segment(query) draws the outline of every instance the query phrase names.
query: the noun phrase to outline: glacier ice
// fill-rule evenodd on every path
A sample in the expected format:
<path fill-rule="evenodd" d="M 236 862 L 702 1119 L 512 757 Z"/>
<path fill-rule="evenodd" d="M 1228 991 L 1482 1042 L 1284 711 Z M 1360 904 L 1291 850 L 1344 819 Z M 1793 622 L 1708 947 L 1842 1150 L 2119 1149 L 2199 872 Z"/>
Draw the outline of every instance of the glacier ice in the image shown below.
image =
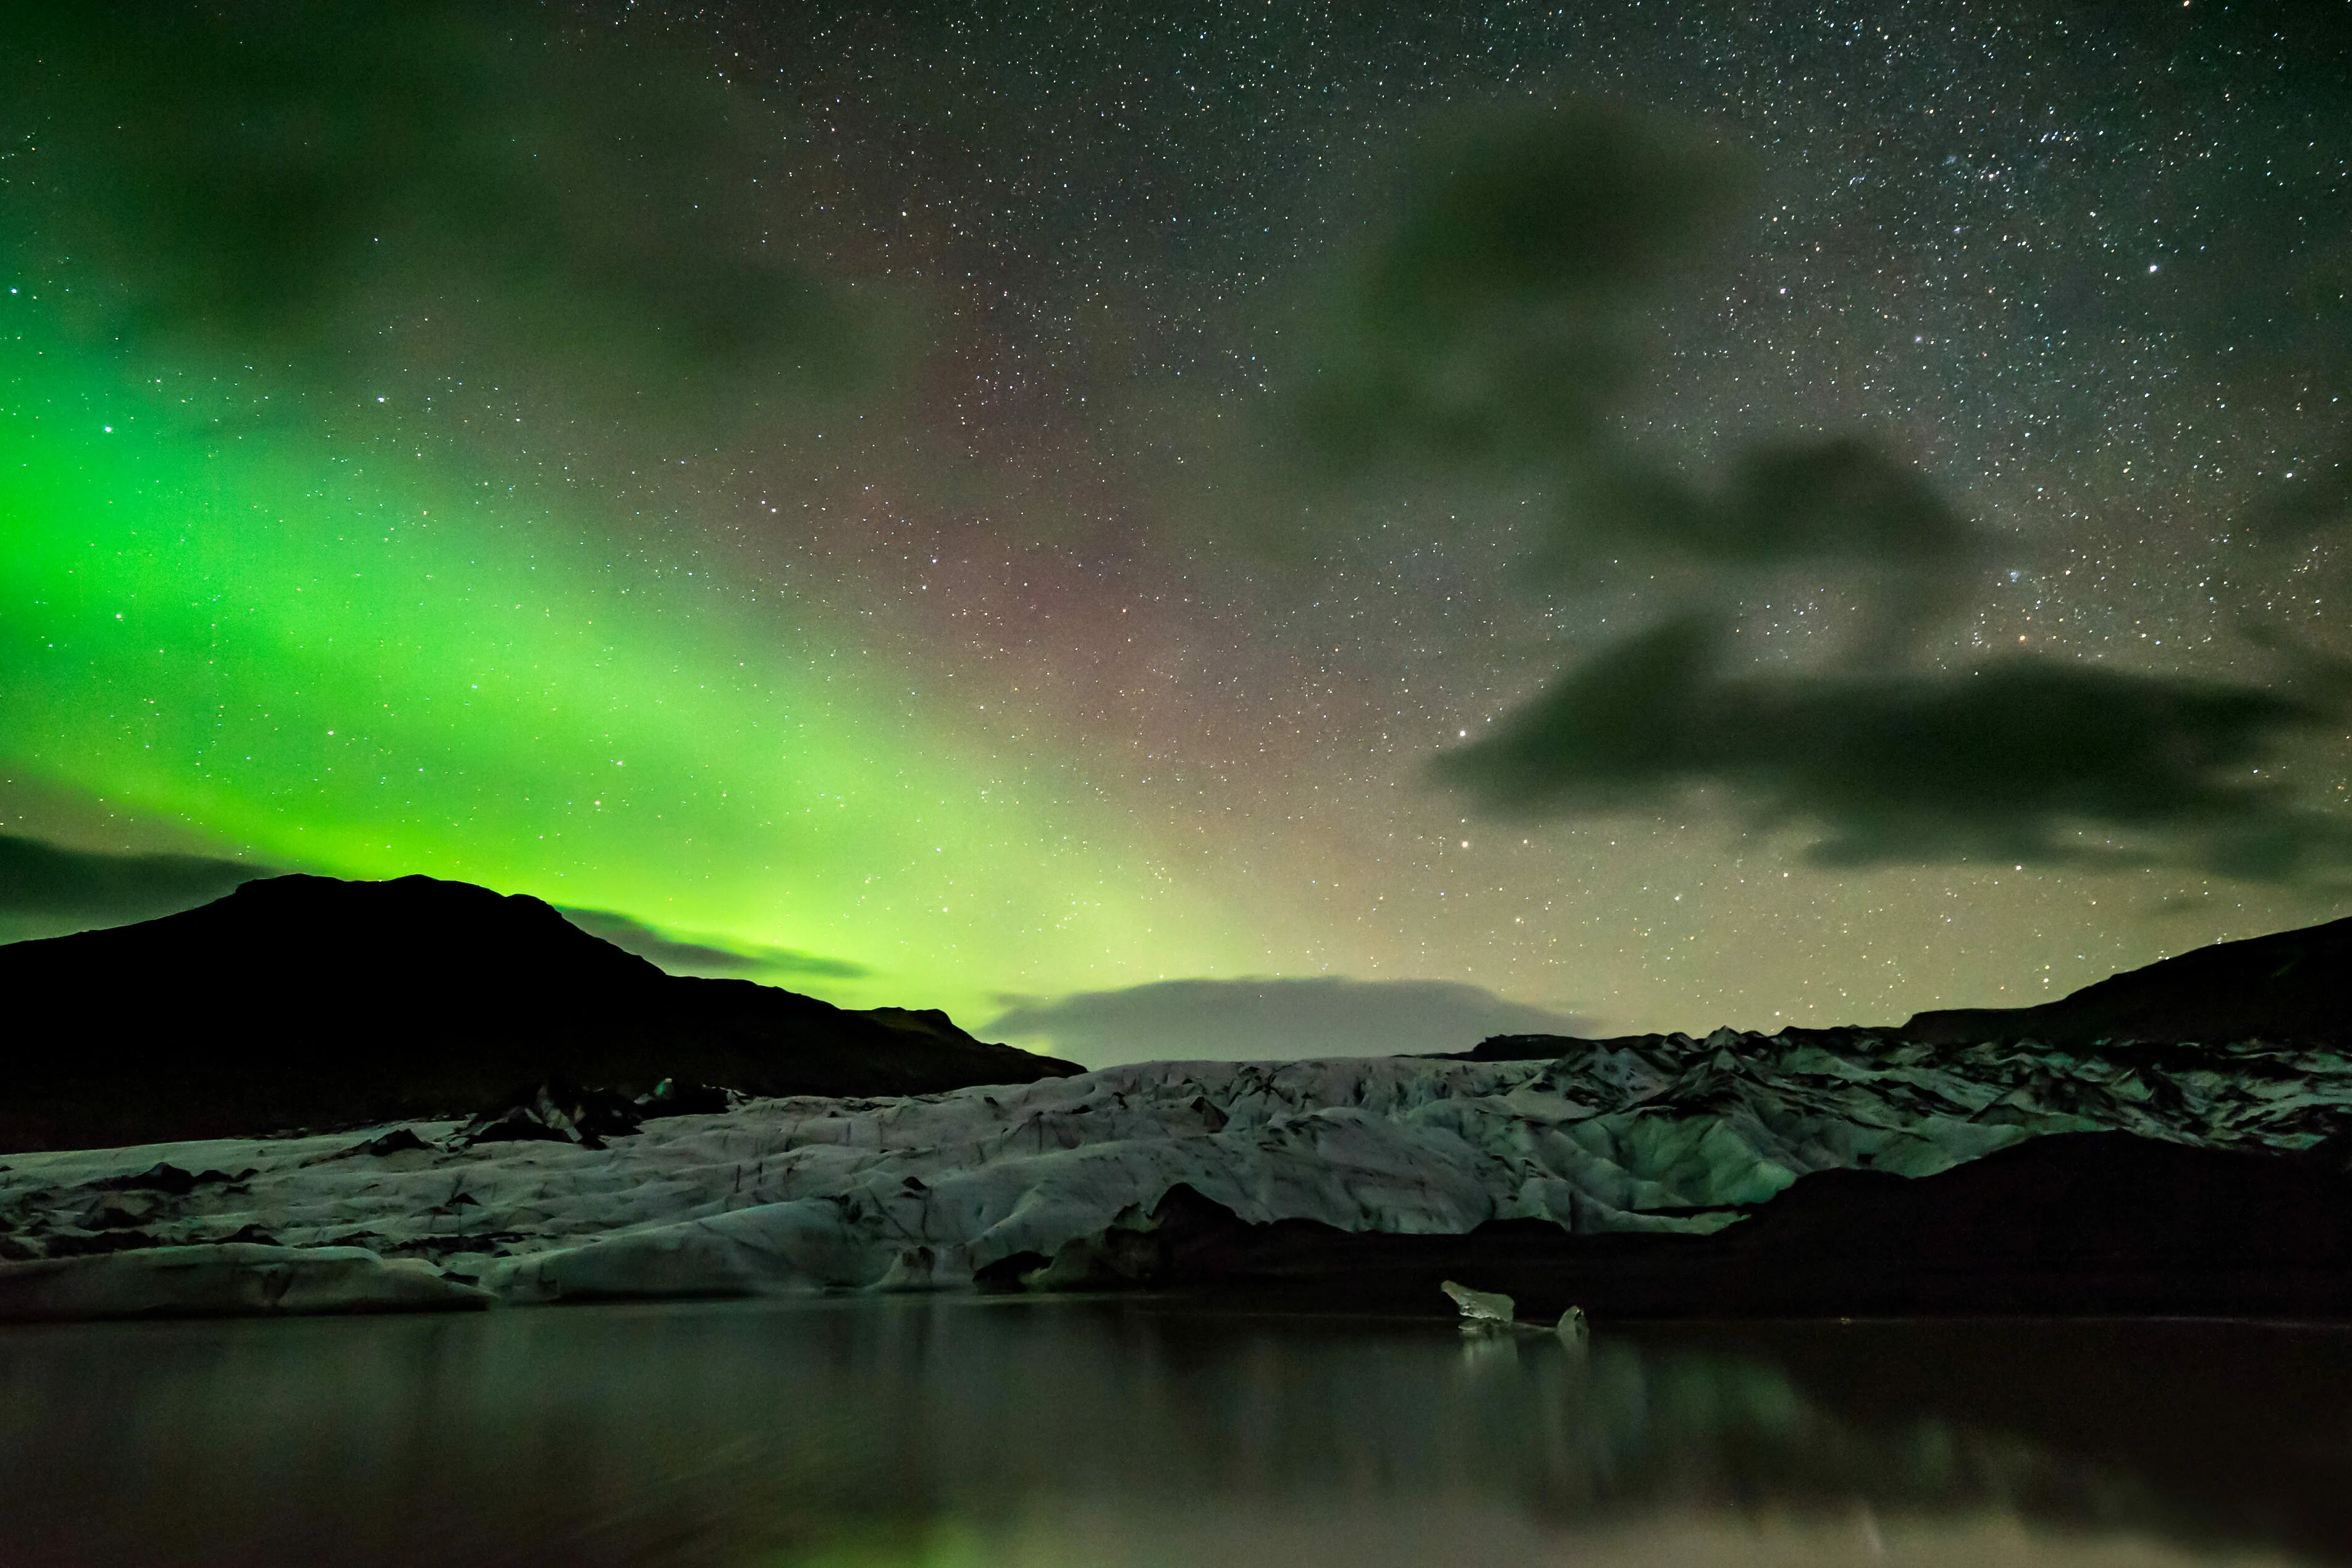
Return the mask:
<path fill-rule="evenodd" d="M 1926 1175 L 2040 1133 L 2109 1130 L 2205 1145 L 2303 1148 L 2326 1138 L 2352 1109 L 2352 1063 L 2331 1052 L 2250 1045 L 2064 1052 L 2028 1043 L 1941 1048 L 1866 1035 L 1760 1037 L 1725 1031 L 1635 1043 L 1573 1043 L 1560 1059 L 1495 1062 L 1411 1058 L 1139 1064 L 1030 1084 L 883 1100 L 753 1099 L 722 1113 L 665 1117 L 600 1149 L 542 1141 L 462 1146 L 457 1123 L 414 1123 L 416 1144 L 366 1131 L 8 1156 L 0 1175 L 0 1315 L 168 1309 L 180 1290 L 203 1310 L 231 1310 L 244 1299 L 215 1277 L 362 1253 L 394 1273 L 348 1268 L 354 1303 L 397 1306 L 416 1280 L 508 1301 L 805 1290 L 962 1289 L 992 1265 L 1048 1287 L 1089 1277 L 1073 1259 L 1139 1226 L 1179 1183 L 1254 1223 L 1304 1217 L 1355 1232 L 1462 1233 L 1492 1219 L 1544 1219 L 1577 1232 L 1712 1231 L 1812 1171 L 1853 1167 Z M 206 1174 L 185 1191 L 125 1190 L 125 1178 L 163 1165 Z"/>

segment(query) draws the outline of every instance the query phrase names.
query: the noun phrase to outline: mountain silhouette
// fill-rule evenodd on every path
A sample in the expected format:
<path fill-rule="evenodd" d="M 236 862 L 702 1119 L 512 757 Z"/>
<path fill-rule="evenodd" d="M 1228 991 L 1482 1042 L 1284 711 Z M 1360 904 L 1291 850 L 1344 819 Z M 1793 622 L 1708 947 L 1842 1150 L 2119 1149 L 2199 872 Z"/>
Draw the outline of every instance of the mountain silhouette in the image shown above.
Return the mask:
<path fill-rule="evenodd" d="M 1835 1048 L 1861 1037 L 1895 1037 L 1941 1047 L 2030 1041 L 2064 1049 L 2110 1045 L 2229 1044 L 2260 1040 L 2276 1043 L 2340 1044 L 2352 1038 L 2352 917 L 2324 924 L 2210 945 L 2108 977 L 2053 1002 L 2024 1007 L 1930 1010 L 1915 1015 L 1900 1028 L 1790 1026 L 1776 1037 L 1816 1040 Z M 1458 1058 L 1488 1061 L 1559 1058 L 1586 1047 L 1651 1048 L 1671 1038 L 1654 1034 L 1597 1039 L 1546 1035 L 1492 1036 Z"/>
<path fill-rule="evenodd" d="M 8 1018 L 0 1059 L 0 1151 L 91 1147 L 473 1114 L 521 1087 L 553 1077 L 639 1094 L 664 1079 L 722 1085 L 756 1094 L 900 1095 L 1078 1073 L 1076 1065 L 973 1038 L 937 1010 L 850 1010 L 751 981 L 677 977 L 578 928 L 541 900 L 418 876 L 375 883 L 295 874 L 249 882 L 212 904 L 142 923 L 0 946 L 0 989 Z"/>
<path fill-rule="evenodd" d="M 2051 1003 L 2019 1008 L 1970 1008 L 1928 1011 L 1913 1016 L 1901 1031 L 1907 1038 L 1936 1045 L 2032 1039 L 2061 1047 L 2097 1042 L 2213 1043 L 2250 1040 L 2334 1042 L 2352 1035 L 2352 917 L 2319 925 L 2206 946 L 2094 984 Z"/>

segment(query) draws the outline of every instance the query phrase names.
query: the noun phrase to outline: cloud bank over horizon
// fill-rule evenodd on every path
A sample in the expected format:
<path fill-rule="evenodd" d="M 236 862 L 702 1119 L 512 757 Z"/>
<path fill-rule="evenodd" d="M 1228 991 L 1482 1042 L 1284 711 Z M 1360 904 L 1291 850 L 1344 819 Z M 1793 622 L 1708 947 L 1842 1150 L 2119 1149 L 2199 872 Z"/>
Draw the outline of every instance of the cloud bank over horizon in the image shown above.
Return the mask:
<path fill-rule="evenodd" d="M 847 960 L 769 945 L 736 942 L 719 936 L 685 937 L 622 912 L 557 905 L 557 911 L 572 924 L 674 974 L 781 982 L 793 978 L 859 979 L 873 973 L 867 966 Z"/>
<path fill-rule="evenodd" d="M 278 875 L 281 868 L 221 858 L 175 853 L 121 853 L 79 849 L 23 835 L 0 833 L 0 942 L 32 939 L 159 918 L 218 899 L 246 881 Z"/>
<path fill-rule="evenodd" d="M 983 1037 L 1011 1039 L 1094 1068 L 1151 1060 L 1216 1059 L 1287 1059 L 1466 1050 L 1495 1034 L 1585 1034 L 1591 1025 L 1576 1016 L 1507 1000 L 1474 984 L 1430 980 L 1363 980 L 1323 975 L 1305 978 L 1185 979 L 1156 982 L 1120 990 L 1080 993 L 1052 1000 L 1007 998 L 1007 1011 L 975 1031 Z"/>

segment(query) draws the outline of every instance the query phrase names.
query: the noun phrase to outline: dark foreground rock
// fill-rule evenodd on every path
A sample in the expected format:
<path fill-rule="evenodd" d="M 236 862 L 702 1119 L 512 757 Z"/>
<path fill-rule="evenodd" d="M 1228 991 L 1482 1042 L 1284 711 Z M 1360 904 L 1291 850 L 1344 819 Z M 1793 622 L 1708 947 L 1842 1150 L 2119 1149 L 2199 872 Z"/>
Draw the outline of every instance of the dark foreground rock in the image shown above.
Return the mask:
<path fill-rule="evenodd" d="M 1146 1227 L 1118 1228 L 1069 1244 L 1055 1258 L 1005 1259 L 982 1282 L 1001 1288 L 1150 1288 L 1257 1296 L 1350 1310 L 1452 1313 L 1439 1284 L 1451 1278 L 1516 1297 L 1523 1316 L 1548 1321 L 1573 1304 L 1598 1320 L 1927 1315 L 2352 1315 L 2352 1178 L 2324 1157 L 2191 1148 L 2110 1132 L 2042 1137 L 1929 1177 L 1837 1170 L 1810 1175 L 1734 1226 L 1713 1235 L 1575 1235 L 1545 1221 L 1503 1220 L 1448 1237 L 1350 1232 L 1303 1218 L 1252 1226 L 1187 1187 L 1171 1191 Z"/>
<path fill-rule="evenodd" d="M 723 1085 L 752 1094 L 893 1095 L 1020 1082 L 1080 1071 L 1075 1065 L 972 1038 L 939 1011 L 850 1010 L 750 981 L 677 977 L 575 927 L 540 900 L 419 877 L 373 884 L 294 875 L 249 883 L 215 904 L 139 924 L 0 947 L 0 1152 L 80 1148 L 470 1116 L 518 1085 L 562 1079 L 647 1095 L 662 1081 Z"/>

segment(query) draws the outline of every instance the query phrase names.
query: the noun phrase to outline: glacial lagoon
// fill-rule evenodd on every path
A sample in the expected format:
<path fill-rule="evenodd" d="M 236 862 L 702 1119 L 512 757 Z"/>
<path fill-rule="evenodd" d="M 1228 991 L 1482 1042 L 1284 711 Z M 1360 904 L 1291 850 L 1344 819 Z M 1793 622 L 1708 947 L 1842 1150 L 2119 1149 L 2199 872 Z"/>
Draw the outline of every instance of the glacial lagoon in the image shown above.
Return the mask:
<path fill-rule="evenodd" d="M 1881 1321 L 1597 1327 L 1582 1348 L 1540 1334 L 1466 1337 L 1449 1321 L 1253 1310 L 1161 1297 L 1053 1298 L 930 1295 L 556 1308 L 466 1314 L 34 1325 L 0 1331 L 0 1471 L 12 1563 L 53 1564 L 719 1564 L 764 1568 L 1088 1568 L 1350 1564 L 1884 1563 L 2060 1564 L 2352 1562 L 2352 1329 L 2204 1321 Z"/>

